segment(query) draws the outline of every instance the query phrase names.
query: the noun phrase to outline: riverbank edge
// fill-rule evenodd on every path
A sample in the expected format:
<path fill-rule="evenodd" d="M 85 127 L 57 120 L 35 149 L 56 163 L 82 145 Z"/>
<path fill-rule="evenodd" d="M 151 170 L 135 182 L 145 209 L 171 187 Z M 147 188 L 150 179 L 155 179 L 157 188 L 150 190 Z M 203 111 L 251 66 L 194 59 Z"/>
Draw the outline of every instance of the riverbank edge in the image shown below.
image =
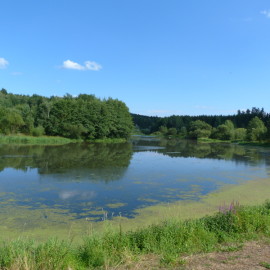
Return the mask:
<path fill-rule="evenodd" d="M 6 144 L 27 145 L 60 145 L 72 143 L 76 143 L 85 142 L 81 139 L 71 139 L 63 137 L 55 136 L 38 136 L 38 137 L 27 135 L 0 135 L 0 144 Z M 103 139 L 98 139 L 86 141 L 86 142 L 91 143 L 122 143 L 127 141 L 126 139 L 120 138 L 105 138 Z"/>
<path fill-rule="evenodd" d="M 158 224 L 154 224 L 131 231 L 123 232 L 120 223 L 118 228 L 107 227 L 103 233 L 91 232 L 84 237 L 82 244 L 76 244 L 72 243 L 72 239 L 62 240 L 55 238 L 39 243 L 32 239 L 26 239 L 22 238 L 12 241 L 5 241 L 0 244 L 0 269 L 105 269 L 121 265 L 129 265 L 141 259 L 139 258 L 149 255 L 155 255 L 158 259 L 161 265 L 170 266 L 177 266 L 185 264 L 184 257 L 190 254 L 206 253 L 216 251 L 231 251 L 241 249 L 243 245 L 246 241 L 255 240 L 266 238 L 270 240 L 270 200 L 258 206 L 240 206 L 236 201 L 227 206 L 222 206 L 217 213 L 200 218 L 187 220 L 169 219 Z"/>
<path fill-rule="evenodd" d="M 256 141 L 248 141 L 230 140 L 222 140 L 207 138 L 200 138 L 196 141 L 203 143 L 232 143 L 240 145 L 254 146 L 269 147 L 270 147 L 270 142 L 268 141 L 260 141 L 262 142 Z"/>
<path fill-rule="evenodd" d="M 250 141 L 232 140 L 224 140 L 208 138 L 198 138 L 197 140 L 193 140 L 201 143 L 222 143 L 229 144 L 231 143 L 240 145 L 257 146 L 266 147 L 270 147 L 270 142 L 268 141 Z M 162 139 L 162 138 L 167 139 L 172 139 L 187 140 L 191 140 L 182 136 L 176 135 L 175 136 L 169 135 L 155 135 L 154 137 Z M 153 135 L 143 135 L 146 137 L 153 137 Z"/>

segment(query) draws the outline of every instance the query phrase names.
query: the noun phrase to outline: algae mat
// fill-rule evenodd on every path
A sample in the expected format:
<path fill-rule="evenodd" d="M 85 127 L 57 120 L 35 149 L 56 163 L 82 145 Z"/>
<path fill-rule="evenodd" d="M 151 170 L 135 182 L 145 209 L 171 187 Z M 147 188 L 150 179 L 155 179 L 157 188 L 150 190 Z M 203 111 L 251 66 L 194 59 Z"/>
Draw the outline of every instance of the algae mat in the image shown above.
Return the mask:
<path fill-rule="evenodd" d="M 154 206 L 138 209 L 136 217 L 132 219 L 118 216 L 110 220 L 95 222 L 89 218 L 81 219 L 76 219 L 68 214 L 64 211 L 57 211 L 48 209 L 44 210 L 34 210 L 21 207 L 16 209 L 12 208 L 7 208 L 5 212 L 1 211 L 0 223 L 1 239 L 12 239 L 20 237 L 27 237 L 34 238 L 38 240 L 44 240 L 50 237 L 58 237 L 61 239 L 72 239 L 79 242 L 84 236 L 98 232 L 106 231 L 109 228 L 118 230 L 121 223 L 121 229 L 125 231 L 134 229 L 152 224 L 161 222 L 167 219 L 185 219 L 196 218 L 211 214 L 219 211 L 219 207 L 229 206 L 231 202 L 237 202 L 241 205 L 253 205 L 260 204 L 270 198 L 270 178 L 263 178 L 249 181 L 240 185 L 234 185 L 223 187 L 218 191 L 202 197 L 199 201 L 178 201 L 174 203 L 160 204 Z"/>

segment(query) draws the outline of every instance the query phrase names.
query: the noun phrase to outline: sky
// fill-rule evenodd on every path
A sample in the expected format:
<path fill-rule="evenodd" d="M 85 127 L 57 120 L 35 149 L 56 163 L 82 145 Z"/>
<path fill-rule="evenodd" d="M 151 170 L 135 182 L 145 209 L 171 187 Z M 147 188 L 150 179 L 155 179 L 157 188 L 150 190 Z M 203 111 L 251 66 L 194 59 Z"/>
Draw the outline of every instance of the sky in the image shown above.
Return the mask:
<path fill-rule="evenodd" d="M 129 108 L 130 112 L 145 115 L 159 116 L 180 115 L 228 115 L 254 107 L 264 108 L 266 112 L 270 112 L 270 0 L 97 0 L 0 0 L 0 87 L 12 93 L 29 95 L 36 94 L 46 96 L 62 96 L 68 93 L 76 97 L 79 93 L 93 94 L 100 99 L 112 97 L 124 101 Z"/>

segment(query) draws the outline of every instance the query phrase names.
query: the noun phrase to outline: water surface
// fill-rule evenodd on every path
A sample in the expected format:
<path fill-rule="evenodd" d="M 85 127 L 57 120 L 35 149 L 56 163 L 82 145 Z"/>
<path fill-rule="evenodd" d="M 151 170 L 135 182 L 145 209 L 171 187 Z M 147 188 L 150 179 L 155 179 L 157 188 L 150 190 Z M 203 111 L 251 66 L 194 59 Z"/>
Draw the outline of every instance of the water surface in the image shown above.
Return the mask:
<path fill-rule="evenodd" d="M 177 200 L 200 200 L 201 196 L 211 193 L 226 185 L 243 183 L 249 180 L 267 177 L 269 172 L 270 150 L 266 148 L 241 146 L 232 144 L 215 144 L 197 143 L 192 141 L 162 140 L 154 138 L 136 138 L 129 143 L 115 144 L 72 144 L 57 146 L 28 146 L 0 145 L 0 221 L 6 219 L 7 214 L 19 209 L 26 209 L 34 213 L 39 212 L 39 218 L 49 219 L 52 212 L 75 219 L 93 220 L 98 221 L 119 216 L 133 218 L 136 214 L 135 209 L 164 202 L 173 202 Z M 31 223 L 38 225 L 38 221 L 36 220 Z"/>

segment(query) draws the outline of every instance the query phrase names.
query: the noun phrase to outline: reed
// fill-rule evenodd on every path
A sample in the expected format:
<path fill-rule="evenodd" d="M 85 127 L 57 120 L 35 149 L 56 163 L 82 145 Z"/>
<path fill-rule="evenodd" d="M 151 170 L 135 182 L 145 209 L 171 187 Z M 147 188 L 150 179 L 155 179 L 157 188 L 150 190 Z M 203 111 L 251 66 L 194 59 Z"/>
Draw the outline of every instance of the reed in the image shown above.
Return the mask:
<path fill-rule="evenodd" d="M 37 137 L 24 135 L 0 135 L 0 144 L 18 144 L 37 145 L 58 145 L 70 143 L 74 142 L 78 142 L 78 140 L 74 140 L 62 137 L 54 136 L 41 136 Z"/>

